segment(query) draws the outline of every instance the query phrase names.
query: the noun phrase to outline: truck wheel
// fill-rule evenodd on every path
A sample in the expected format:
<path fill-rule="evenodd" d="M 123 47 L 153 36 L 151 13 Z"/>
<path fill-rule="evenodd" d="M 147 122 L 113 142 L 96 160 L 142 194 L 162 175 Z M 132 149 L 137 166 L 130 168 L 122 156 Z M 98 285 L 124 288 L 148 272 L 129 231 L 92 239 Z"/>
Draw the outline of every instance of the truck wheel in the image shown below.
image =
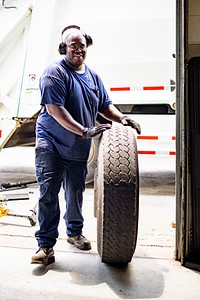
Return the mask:
<path fill-rule="evenodd" d="M 95 209 L 97 217 L 97 242 L 98 252 L 101 258 L 102 262 L 113 264 L 126 264 L 130 262 L 134 253 L 137 239 L 138 223 L 139 199 L 139 178 L 138 165 L 137 146 L 132 127 L 118 126 L 114 126 L 109 130 L 104 132 L 99 145 L 99 153 L 97 171 L 95 178 L 95 189 L 96 205 Z"/>

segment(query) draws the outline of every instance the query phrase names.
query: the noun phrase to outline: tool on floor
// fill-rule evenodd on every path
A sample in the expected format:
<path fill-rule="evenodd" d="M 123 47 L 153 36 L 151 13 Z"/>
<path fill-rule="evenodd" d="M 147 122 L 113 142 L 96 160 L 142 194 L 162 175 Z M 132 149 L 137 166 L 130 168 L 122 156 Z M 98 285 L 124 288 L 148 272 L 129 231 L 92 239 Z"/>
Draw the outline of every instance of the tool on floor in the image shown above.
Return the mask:
<path fill-rule="evenodd" d="M 28 185 L 32 184 L 37 183 L 36 179 L 35 181 L 22 182 L 20 181 L 11 183 L 7 182 L 9 183 L 1 183 L 0 186 L 0 192 L 8 190 L 27 188 Z"/>
<path fill-rule="evenodd" d="M 7 208 L 7 203 L 10 201 L 25 200 L 29 200 L 29 193 L 9 193 L 11 194 L 6 193 L 2 194 L 0 193 L 0 217 L 8 216 L 17 217 L 27 218 L 32 226 L 34 226 L 37 222 L 37 203 L 26 213 L 22 213 L 16 212 Z M 22 188 L 26 188 L 28 184 L 32 184 L 37 182 L 35 181 L 31 181 L 29 182 L 24 182 L 8 183 L 4 183 L 0 184 L 0 192 L 4 191 Z"/>

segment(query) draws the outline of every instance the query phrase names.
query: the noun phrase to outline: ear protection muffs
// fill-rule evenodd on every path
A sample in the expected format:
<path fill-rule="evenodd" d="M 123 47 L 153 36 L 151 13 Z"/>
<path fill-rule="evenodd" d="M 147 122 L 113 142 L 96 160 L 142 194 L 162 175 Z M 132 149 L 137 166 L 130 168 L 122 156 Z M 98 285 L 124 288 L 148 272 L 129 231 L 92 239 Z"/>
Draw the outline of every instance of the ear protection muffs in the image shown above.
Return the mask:
<path fill-rule="evenodd" d="M 91 36 L 88 35 L 81 30 L 79 26 L 75 25 L 71 25 L 66 27 L 62 30 L 61 34 L 61 38 L 63 41 L 63 36 L 64 32 L 70 29 L 74 29 L 73 28 L 80 30 L 84 37 L 85 37 L 86 41 L 86 46 L 88 47 L 92 45 L 93 43 Z M 66 53 L 66 47 L 67 47 L 66 43 L 62 41 L 59 45 L 59 49 L 58 50 L 61 55 L 65 55 Z"/>

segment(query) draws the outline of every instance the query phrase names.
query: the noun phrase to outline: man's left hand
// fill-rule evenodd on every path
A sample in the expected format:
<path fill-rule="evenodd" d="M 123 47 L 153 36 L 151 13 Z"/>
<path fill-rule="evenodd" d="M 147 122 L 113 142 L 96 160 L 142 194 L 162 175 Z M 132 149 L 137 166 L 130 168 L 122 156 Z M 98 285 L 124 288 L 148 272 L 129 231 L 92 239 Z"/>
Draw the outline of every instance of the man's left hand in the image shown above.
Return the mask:
<path fill-rule="evenodd" d="M 141 133 L 141 128 L 139 124 L 132 119 L 126 116 L 122 117 L 120 121 L 122 125 L 126 126 L 130 126 L 135 129 L 138 134 L 140 135 Z"/>

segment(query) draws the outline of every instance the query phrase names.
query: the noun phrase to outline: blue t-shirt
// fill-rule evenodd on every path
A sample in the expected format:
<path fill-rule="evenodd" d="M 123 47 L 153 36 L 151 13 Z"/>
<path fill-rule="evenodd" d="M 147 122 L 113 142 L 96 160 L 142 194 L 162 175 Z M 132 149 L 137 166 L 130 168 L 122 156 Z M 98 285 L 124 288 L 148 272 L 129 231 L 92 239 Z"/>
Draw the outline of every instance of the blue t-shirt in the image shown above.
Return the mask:
<path fill-rule="evenodd" d="M 41 102 L 42 108 L 37 120 L 36 127 L 36 142 L 37 147 L 46 147 L 50 144 L 53 150 L 63 157 L 63 158 L 77 160 L 87 160 L 88 158 L 91 144 L 91 140 L 82 139 L 82 137 L 66 129 L 56 121 L 53 117 L 49 115 L 45 107 L 45 104 L 55 104 L 60 106 L 64 106 L 74 119 L 85 127 L 89 128 L 95 125 L 95 122 L 98 112 L 102 113 L 108 105 L 112 103 L 99 76 L 92 70 L 89 67 L 85 66 L 85 72 L 81 75 L 68 67 L 63 59 L 54 63 L 47 67 L 40 79 Z"/>

